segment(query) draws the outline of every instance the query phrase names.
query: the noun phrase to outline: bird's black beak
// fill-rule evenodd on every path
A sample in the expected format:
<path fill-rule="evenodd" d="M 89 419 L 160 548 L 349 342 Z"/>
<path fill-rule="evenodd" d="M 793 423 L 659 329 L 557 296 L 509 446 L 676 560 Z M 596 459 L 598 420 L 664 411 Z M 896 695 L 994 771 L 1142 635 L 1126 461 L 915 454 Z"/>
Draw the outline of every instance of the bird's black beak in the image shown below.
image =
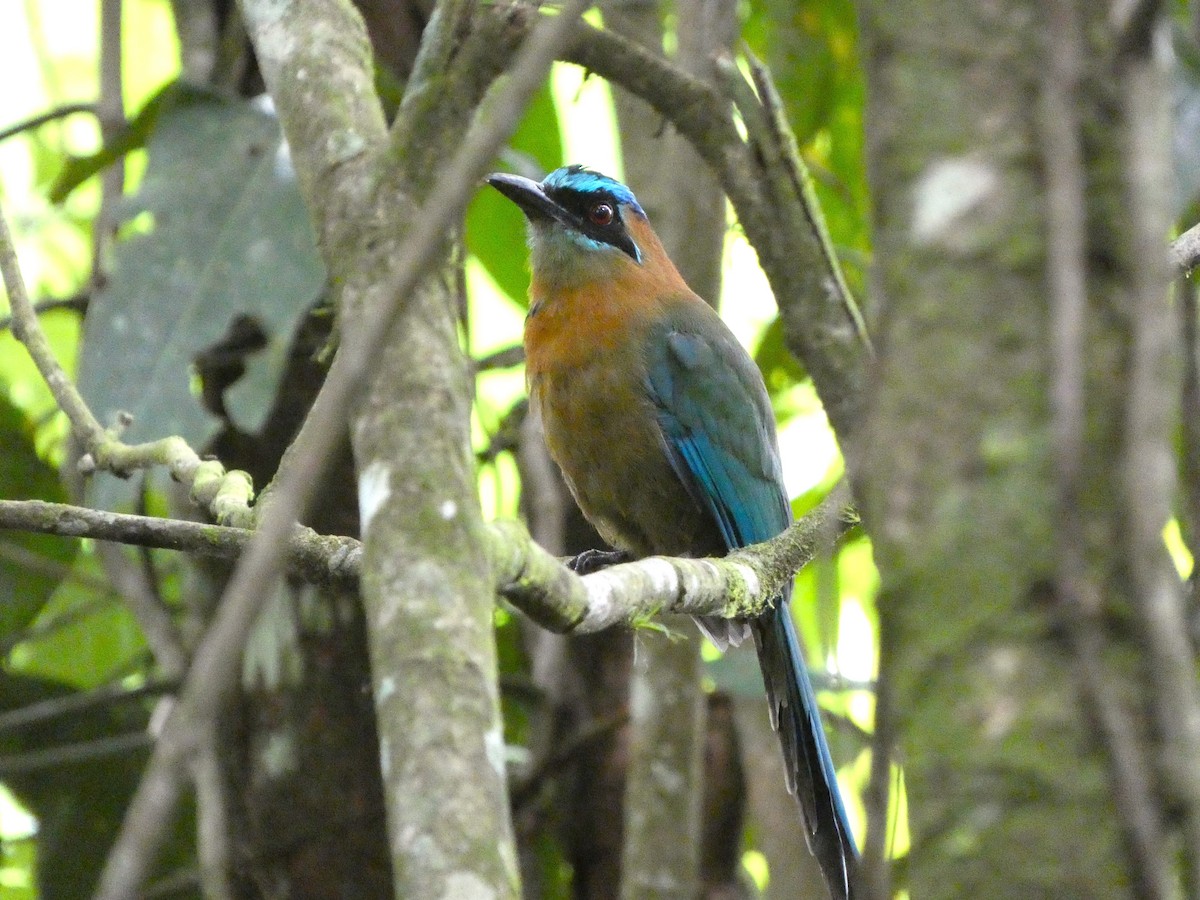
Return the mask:
<path fill-rule="evenodd" d="M 534 222 L 554 220 L 578 230 L 582 223 L 578 217 L 549 198 L 539 183 L 521 176 L 505 173 L 494 173 L 487 176 L 486 181 L 519 206 L 529 220 Z"/>

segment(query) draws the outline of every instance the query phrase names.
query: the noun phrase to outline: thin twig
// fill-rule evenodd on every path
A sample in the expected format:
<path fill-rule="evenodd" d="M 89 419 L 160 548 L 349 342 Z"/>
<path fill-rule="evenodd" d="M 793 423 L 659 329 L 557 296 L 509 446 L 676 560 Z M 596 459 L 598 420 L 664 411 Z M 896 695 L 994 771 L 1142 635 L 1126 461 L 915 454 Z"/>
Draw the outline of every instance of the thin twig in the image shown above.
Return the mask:
<path fill-rule="evenodd" d="M 0 657 L 6 656 L 15 648 L 24 643 L 34 643 L 97 614 L 119 602 L 119 596 L 108 587 L 108 594 L 82 601 L 55 615 L 39 617 L 32 626 L 9 634 L 0 639 Z"/>
<path fill-rule="evenodd" d="M 33 306 L 34 311 L 39 316 L 47 312 L 63 309 L 85 312 L 91 296 L 85 292 L 68 297 L 51 299 L 40 301 Z M 12 315 L 0 316 L 0 332 L 6 331 L 11 328 L 13 320 Z"/>
<path fill-rule="evenodd" d="M 253 519 L 248 505 L 253 492 L 250 478 L 244 472 L 228 471 L 216 460 L 204 460 L 180 437 L 170 437 L 138 445 L 126 445 L 103 428 L 57 360 L 29 298 L 16 254 L 15 245 L 5 217 L 0 210 L 0 272 L 7 291 L 12 317 L 12 334 L 24 345 L 60 409 L 67 417 L 74 437 L 85 450 L 78 464 L 81 472 L 89 474 L 100 468 L 124 475 L 136 469 L 160 466 L 168 468 L 173 478 L 190 486 L 193 500 L 223 524 L 246 525 Z"/>
<path fill-rule="evenodd" d="M 498 369 L 510 368 L 521 364 L 524 360 L 524 347 L 518 343 L 486 355 L 475 360 L 473 364 L 474 371 L 478 373 Z"/>
<path fill-rule="evenodd" d="M 234 896 L 230 879 L 231 861 L 227 790 L 220 764 L 216 734 L 217 722 L 210 722 L 208 735 L 200 743 L 191 765 L 192 780 L 195 786 L 197 813 L 197 854 L 200 865 L 200 881 L 205 900 L 228 900 Z"/>
<path fill-rule="evenodd" d="M 89 538 L 137 546 L 183 551 L 224 559 L 238 559 L 256 533 L 248 529 L 179 520 L 124 514 L 35 500 L 23 501 L 0 500 L 0 529 Z M 311 583 L 353 582 L 358 577 L 362 546 L 354 538 L 320 535 L 305 527 L 295 526 L 287 542 L 286 567 L 288 572 Z"/>
<path fill-rule="evenodd" d="M 29 299 L 16 255 L 15 245 L 5 217 L 0 212 L 0 269 L 8 295 L 12 316 L 11 328 L 14 335 L 26 348 L 54 397 L 57 405 L 67 416 L 77 437 L 87 445 L 100 444 L 106 437 L 105 431 L 93 415 L 55 357 L 48 340 L 38 323 L 36 311 Z"/>
<path fill-rule="evenodd" d="M 0 142 L 27 131 L 35 129 L 47 123 L 73 115 L 85 113 L 95 116 L 97 113 L 95 105 L 90 103 L 70 103 L 33 116 L 0 130 Z"/>
<path fill-rule="evenodd" d="M 157 596 L 142 567 L 129 558 L 122 547 L 110 542 L 99 542 L 94 550 L 106 574 L 123 599 L 127 608 L 135 619 L 165 678 L 180 678 L 187 669 L 188 657 L 183 640 L 170 612 Z"/>
<path fill-rule="evenodd" d="M 873 900 L 885 900 L 892 897 L 892 861 L 889 856 L 888 836 L 890 832 L 889 812 L 897 792 L 893 792 L 893 757 L 895 750 L 896 715 L 893 707 L 892 680 L 886 675 L 893 670 L 889 657 L 895 645 L 888 630 L 891 617 L 880 612 L 879 667 L 881 675 L 875 694 L 874 732 L 871 743 L 871 764 L 869 780 L 862 797 L 867 817 L 867 831 L 863 845 L 862 874 L 867 896 Z"/>
<path fill-rule="evenodd" d="M 22 753 L 0 756 L 0 777 L 7 777 L 49 769 L 57 770 L 64 766 L 83 763 L 106 757 L 127 754 L 149 746 L 152 742 L 150 735 L 143 730 L 132 733 L 102 738 Z"/>
<path fill-rule="evenodd" d="M 122 25 L 124 0 L 100 0 L 100 17 L 99 94 L 96 106 L 103 144 L 111 147 L 126 126 L 122 66 L 123 60 Z M 93 223 L 92 246 L 92 280 L 98 284 L 103 275 L 107 254 L 115 234 L 115 206 L 124 193 L 125 165 L 124 156 L 118 156 L 101 174 L 101 197 L 100 206 Z"/>
<path fill-rule="evenodd" d="M 178 688 L 180 680 L 159 680 L 134 688 L 128 688 L 116 681 L 87 691 L 73 692 L 0 713 L 0 733 L 17 730 L 67 716 L 73 716 L 96 709 L 110 707 L 172 692 Z"/>
<path fill-rule="evenodd" d="M 545 783 L 555 777 L 581 753 L 595 743 L 607 737 L 628 722 L 629 714 L 626 710 L 617 714 L 582 725 L 576 732 L 559 743 L 528 775 L 513 786 L 511 803 L 516 816 L 537 797 Z"/>
<path fill-rule="evenodd" d="M 22 569 L 51 577 L 59 581 L 70 581 L 86 587 L 95 592 L 106 593 L 116 597 L 112 585 L 102 577 L 81 571 L 69 561 L 60 561 L 11 542 L 0 542 L 0 560 L 18 566 Z"/>
<path fill-rule="evenodd" d="M 740 89 L 745 82 L 737 68 L 720 67 L 725 73 L 727 86 L 738 84 L 734 96 L 749 131 L 752 122 L 758 130 L 750 135 L 759 148 L 773 146 L 774 164 L 765 164 L 765 170 L 775 179 L 776 203 L 780 208 L 790 208 L 793 202 L 798 203 L 809 231 L 815 236 L 828 270 L 830 280 L 855 328 L 857 335 L 869 356 L 874 351 L 862 314 L 846 280 L 815 191 L 811 174 L 800 153 L 792 130 L 787 120 L 783 102 L 767 67 L 747 49 L 746 53 L 756 92 L 755 97 Z M 774 177 L 779 170 L 786 174 L 791 186 L 791 198 Z M 756 114 L 746 117 L 749 108 L 754 108 Z"/>

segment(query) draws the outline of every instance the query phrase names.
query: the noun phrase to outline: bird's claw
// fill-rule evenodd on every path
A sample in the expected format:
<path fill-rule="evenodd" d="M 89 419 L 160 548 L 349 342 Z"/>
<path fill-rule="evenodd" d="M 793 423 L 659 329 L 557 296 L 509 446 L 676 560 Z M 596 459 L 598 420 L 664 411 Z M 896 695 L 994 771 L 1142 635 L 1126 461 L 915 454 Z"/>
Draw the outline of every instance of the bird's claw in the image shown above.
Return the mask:
<path fill-rule="evenodd" d="M 587 575 L 601 570 L 610 566 L 629 561 L 630 557 L 628 553 L 620 550 L 609 551 L 590 549 L 579 554 L 567 562 L 567 566 L 578 575 Z"/>

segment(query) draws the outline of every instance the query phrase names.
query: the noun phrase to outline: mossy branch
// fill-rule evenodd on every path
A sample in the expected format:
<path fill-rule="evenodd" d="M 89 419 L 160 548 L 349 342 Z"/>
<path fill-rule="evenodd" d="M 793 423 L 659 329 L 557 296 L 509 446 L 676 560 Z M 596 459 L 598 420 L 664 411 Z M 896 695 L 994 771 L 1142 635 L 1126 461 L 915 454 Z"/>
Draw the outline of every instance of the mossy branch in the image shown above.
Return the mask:
<path fill-rule="evenodd" d="M 35 500 L 0 500 L 0 529 L 91 539 L 145 547 L 183 551 L 216 558 L 237 559 L 254 536 L 254 530 L 191 521 L 115 513 L 83 507 Z M 287 542 L 286 571 L 291 576 L 313 584 L 347 584 L 358 581 L 361 561 L 361 544 L 353 538 L 319 534 L 308 527 L 296 526 Z"/>
<path fill-rule="evenodd" d="M 493 524 L 491 547 L 498 590 L 508 601 L 544 627 L 560 633 L 591 633 L 618 625 L 631 625 L 662 614 L 681 614 L 737 618 L 752 617 L 767 611 L 796 572 L 815 557 L 837 511 L 826 503 L 774 539 L 733 552 L 724 558 L 695 559 L 655 557 L 622 564 L 579 578 L 535 543 L 518 523 Z M 847 525 L 851 520 L 843 516 L 840 523 Z"/>
<path fill-rule="evenodd" d="M 816 556 L 837 511 L 829 503 L 816 509 L 779 536 L 719 558 L 699 559 L 652 557 L 580 576 L 533 541 L 523 525 L 514 521 L 499 521 L 486 526 L 498 593 L 541 626 L 558 633 L 590 633 L 617 626 L 641 626 L 663 614 L 744 617 L 765 613 L 793 574 Z M 37 500 L 19 501 L 0 500 L 0 529 L 85 538 L 234 559 L 240 556 L 254 536 L 254 530 L 187 521 L 123 514 Z M 314 584 L 354 584 L 361 574 L 362 544 L 353 538 L 320 534 L 298 525 L 287 542 L 286 568 L 289 575 Z M 845 511 L 837 519 L 841 531 L 854 523 Z"/>

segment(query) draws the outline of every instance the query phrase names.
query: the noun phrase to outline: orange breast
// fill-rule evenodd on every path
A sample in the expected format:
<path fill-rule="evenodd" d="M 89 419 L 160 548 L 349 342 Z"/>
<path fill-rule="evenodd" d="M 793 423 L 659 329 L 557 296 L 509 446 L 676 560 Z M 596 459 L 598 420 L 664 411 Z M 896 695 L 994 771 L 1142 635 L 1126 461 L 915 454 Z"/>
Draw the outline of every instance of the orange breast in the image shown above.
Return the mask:
<path fill-rule="evenodd" d="M 689 529 L 703 518 L 671 468 L 647 388 L 647 337 L 672 303 L 702 301 L 688 290 L 674 270 L 630 265 L 624 275 L 603 283 L 552 291 L 535 277 L 532 293 L 535 303 L 525 329 L 527 379 L 531 403 L 542 418 L 548 447 L 584 513 L 608 542 L 638 554 L 683 551 L 695 540 Z"/>
<path fill-rule="evenodd" d="M 647 324 L 663 314 L 664 306 L 685 296 L 699 303 L 665 253 L 660 242 L 645 220 L 634 217 L 628 223 L 629 231 L 642 250 L 642 263 L 638 264 L 622 255 L 615 255 L 612 265 L 603 269 L 603 277 L 590 277 L 577 283 L 563 283 L 535 270 L 531 286 L 531 313 L 526 322 L 525 343 L 527 372 L 531 378 L 543 373 L 564 372 L 589 364 L 598 354 L 605 355 L 636 342 L 637 336 L 645 332 Z"/>

